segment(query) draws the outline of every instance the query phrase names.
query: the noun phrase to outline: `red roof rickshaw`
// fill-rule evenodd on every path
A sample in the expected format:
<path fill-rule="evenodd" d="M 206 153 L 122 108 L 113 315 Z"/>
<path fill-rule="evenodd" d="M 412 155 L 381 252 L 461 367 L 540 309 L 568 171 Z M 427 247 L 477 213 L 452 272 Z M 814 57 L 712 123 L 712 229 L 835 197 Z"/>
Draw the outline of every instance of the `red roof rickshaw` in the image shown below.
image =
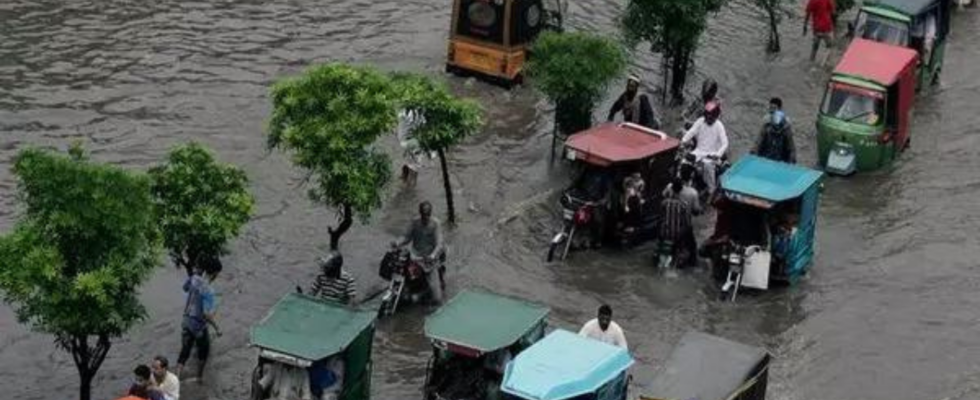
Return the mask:
<path fill-rule="evenodd" d="M 563 224 L 561 230 L 552 238 L 547 259 L 551 261 L 557 256 L 563 260 L 575 243 L 576 233 L 584 230 L 588 233 L 583 240 L 596 244 L 601 242 L 610 243 L 636 242 L 651 238 L 658 222 L 657 213 L 661 191 L 668 184 L 679 141 L 661 132 L 631 123 L 606 123 L 570 136 L 565 143 L 565 154 L 580 170 L 571 186 L 564 191 L 560 200 Z M 626 205 L 626 184 L 640 191 L 639 196 Z"/>

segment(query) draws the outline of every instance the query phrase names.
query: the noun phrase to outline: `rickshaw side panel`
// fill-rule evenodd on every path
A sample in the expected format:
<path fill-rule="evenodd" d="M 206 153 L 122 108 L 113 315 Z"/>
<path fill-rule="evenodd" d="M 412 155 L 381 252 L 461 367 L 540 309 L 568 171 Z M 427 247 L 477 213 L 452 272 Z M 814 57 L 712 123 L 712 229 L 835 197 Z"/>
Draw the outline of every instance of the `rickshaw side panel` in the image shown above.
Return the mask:
<path fill-rule="evenodd" d="M 371 359 L 375 329 L 373 326 L 364 331 L 350 344 L 345 353 L 344 388 L 339 400 L 370 400 L 372 365 Z"/>
<path fill-rule="evenodd" d="M 790 283 L 793 284 L 809 270 L 813 260 L 817 213 L 819 200 L 819 184 L 812 186 L 803 196 L 802 200 L 799 225 L 796 239 L 793 246 L 793 253 L 787 263 L 787 273 Z"/>

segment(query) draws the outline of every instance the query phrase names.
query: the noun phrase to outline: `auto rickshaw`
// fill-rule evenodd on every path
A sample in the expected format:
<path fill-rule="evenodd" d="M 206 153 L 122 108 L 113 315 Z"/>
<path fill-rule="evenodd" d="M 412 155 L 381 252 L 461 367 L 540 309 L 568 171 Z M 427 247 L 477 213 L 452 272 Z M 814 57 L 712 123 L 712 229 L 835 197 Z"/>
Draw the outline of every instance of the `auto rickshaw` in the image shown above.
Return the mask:
<path fill-rule="evenodd" d="M 818 160 L 829 174 L 848 175 L 858 171 L 871 171 L 888 165 L 910 144 L 910 111 L 914 101 L 916 52 L 910 49 L 884 44 L 863 39 L 854 39 L 836 67 L 827 86 L 816 123 L 817 130 Z"/>
<path fill-rule="evenodd" d="M 913 49 L 919 53 L 918 80 L 916 85 L 920 88 L 928 84 L 937 82 L 942 69 L 946 40 L 949 33 L 952 7 L 952 0 L 871 0 L 864 2 L 853 24 L 855 37 Z"/>
<path fill-rule="evenodd" d="M 630 378 L 628 370 L 634 361 L 626 349 L 584 337 L 565 330 L 556 330 L 516 357 L 507 366 L 501 388 L 507 395 L 506 400 L 564 400 L 568 399 L 609 400 L 626 400 Z"/>
<path fill-rule="evenodd" d="M 521 300 L 485 292 L 467 290 L 460 293 L 425 320 L 425 335 L 431 341 L 434 352 L 428 364 L 424 388 L 425 400 L 460 400 L 501 399 L 500 385 L 507 362 L 543 337 L 549 311 L 547 307 Z"/>
<path fill-rule="evenodd" d="M 377 310 L 361 310 L 297 293 L 290 293 L 283 297 L 258 324 L 251 328 L 249 345 L 259 350 L 258 363 L 253 372 L 251 383 L 251 400 L 288 398 L 309 398 L 327 400 L 366 400 L 370 398 L 370 390 L 372 363 L 371 358 Z"/>
<path fill-rule="evenodd" d="M 719 250 L 712 257 L 714 277 L 723 281 L 721 296 L 734 301 L 740 287 L 767 290 L 771 281 L 794 284 L 807 272 L 813 260 L 817 211 L 819 200 L 819 184 L 823 175 L 820 171 L 749 155 L 738 160 L 721 178 L 721 199 L 717 205 L 719 210 L 715 232 L 709 240 Z"/>
<path fill-rule="evenodd" d="M 771 357 L 766 350 L 700 332 L 689 332 L 684 336 L 654 379 L 648 391 L 648 395 L 640 396 L 640 400 L 764 400 L 768 381 L 768 373 Z"/>
<path fill-rule="evenodd" d="M 446 68 L 447 72 L 460 73 L 474 73 L 507 86 L 521 83 L 523 78 L 523 66 L 531 43 L 541 31 L 546 29 L 562 30 L 562 14 L 567 4 L 562 0 L 454 0 Z"/>
<path fill-rule="evenodd" d="M 563 219 L 562 229 L 551 240 L 547 260 L 551 261 L 557 256 L 563 261 L 572 246 L 578 232 L 587 231 L 588 240 L 594 243 L 635 243 L 652 238 L 658 221 L 659 201 L 662 191 L 670 181 L 670 173 L 679 144 L 678 140 L 658 131 L 630 123 L 606 123 L 572 135 L 565 141 L 565 156 L 575 163 L 579 172 L 571 186 L 564 191 L 560 199 Z M 636 181 L 634 174 L 639 174 L 643 187 L 638 197 L 627 197 L 625 185 L 628 181 Z"/>

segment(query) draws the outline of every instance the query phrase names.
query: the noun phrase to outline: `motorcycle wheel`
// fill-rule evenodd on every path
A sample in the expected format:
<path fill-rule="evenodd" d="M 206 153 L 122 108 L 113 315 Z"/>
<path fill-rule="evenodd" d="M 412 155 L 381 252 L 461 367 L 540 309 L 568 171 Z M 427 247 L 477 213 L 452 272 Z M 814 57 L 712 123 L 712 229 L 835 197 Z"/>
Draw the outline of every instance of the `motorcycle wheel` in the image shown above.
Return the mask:
<path fill-rule="evenodd" d="M 552 242 L 549 247 L 549 250 L 547 256 L 546 261 L 550 263 L 554 260 L 554 257 L 558 247 L 561 243 L 556 243 Z"/>

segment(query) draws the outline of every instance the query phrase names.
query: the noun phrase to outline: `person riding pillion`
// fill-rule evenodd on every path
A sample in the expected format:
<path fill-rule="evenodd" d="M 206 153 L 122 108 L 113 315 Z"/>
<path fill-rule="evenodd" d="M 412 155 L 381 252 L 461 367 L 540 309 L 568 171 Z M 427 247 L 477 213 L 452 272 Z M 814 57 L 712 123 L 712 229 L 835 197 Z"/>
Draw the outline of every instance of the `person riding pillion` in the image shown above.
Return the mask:
<path fill-rule="evenodd" d="M 721 105 L 716 101 L 710 101 L 705 106 L 703 116 L 694 122 L 691 128 L 687 130 L 682 139 L 682 143 L 690 143 L 693 139 L 696 143 L 696 148 L 691 152 L 695 157 L 709 195 L 714 194 L 717 186 L 715 165 L 725 156 L 728 149 L 729 143 L 724 125 L 720 120 L 721 112 Z"/>
<path fill-rule="evenodd" d="M 413 259 L 421 259 L 423 268 L 433 302 L 438 303 L 442 302 L 443 285 L 441 259 L 444 255 L 443 237 L 440 222 L 432 216 L 432 204 L 424 200 L 419 206 L 419 218 L 413 220 L 403 239 L 393 244 L 400 247 L 411 243 L 410 251 Z"/>
<path fill-rule="evenodd" d="M 660 129 L 660 123 L 654 111 L 649 98 L 647 95 L 639 93 L 640 83 L 640 79 L 635 76 L 630 76 L 627 81 L 626 89 L 614 103 L 609 112 L 607 119 L 609 121 L 613 121 L 617 113 L 622 112 L 624 122 L 628 122 L 636 124 L 652 129 Z"/>
<path fill-rule="evenodd" d="M 697 119 L 703 115 L 705 105 L 710 102 L 715 101 L 720 102 L 718 95 L 719 88 L 717 83 L 714 79 L 708 78 L 702 83 L 700 97 L 690 102 L 687 108 L 683 113 L 683 119 L 685 123 L 684 129 L 689 129 Z"/>
<path fill-rule="evenodd" d="M 782 100 L 777 97 L 770 100 L 770 105 L 769 112 L 764 123 L 758 140 L 752 152 L 755 155 L 777 161 L 788 163 L 796 163 L 796 154 L 791 125 L 782 108 Z"/>

